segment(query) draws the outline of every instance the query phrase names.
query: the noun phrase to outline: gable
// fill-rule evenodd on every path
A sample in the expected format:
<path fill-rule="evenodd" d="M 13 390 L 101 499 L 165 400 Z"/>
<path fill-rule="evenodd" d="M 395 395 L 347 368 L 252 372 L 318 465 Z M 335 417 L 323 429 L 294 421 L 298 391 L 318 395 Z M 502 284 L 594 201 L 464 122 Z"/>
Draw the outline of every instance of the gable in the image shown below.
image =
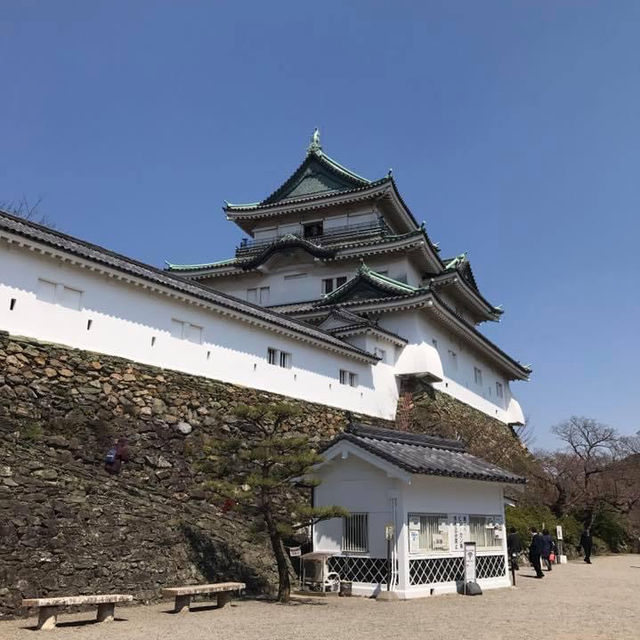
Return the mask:
<path fill-rule="evenodd" d="M 332 173 L 324 167 L 316 160 L 312 159 L 300 177 L 286 190 L 280 194 L 279 200 L 284 199 L 299 197 L 325 192 L 334 191 L 339 191 L 353 188 L 353 181 L 342 178 Z"/>
<path fill-rule="evenodd" d="M 327 304 L 337 304 L 349 301 L 356 301 L 392 297 L 396 297 L 403 294 L 401 291 L 393 292 L 385 288 L 377 286 L 369 280 L 359 277 L 355 278 L 336 291 L 323 302 Z"/>

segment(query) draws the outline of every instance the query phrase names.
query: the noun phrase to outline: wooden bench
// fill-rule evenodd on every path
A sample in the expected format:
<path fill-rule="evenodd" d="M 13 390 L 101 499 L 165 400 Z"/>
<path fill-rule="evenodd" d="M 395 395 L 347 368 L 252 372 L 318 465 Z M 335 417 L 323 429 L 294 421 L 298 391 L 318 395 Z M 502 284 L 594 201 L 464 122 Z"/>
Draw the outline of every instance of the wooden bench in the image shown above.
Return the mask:
<path fill-rule="evenodd" d="M 115 594 L 109 594 L 105 595 L 96 595 L 44 598 L 22 599 L 22 607 L 39 607 L 39 613 L 37 629 L 52 629 L 56 626 L 58 611 L 61 607 L 79 605 L 98 605 L 96 621 L 101 622 L 114 621 L 115 603 L 130 602 L 133 600 L 133 596 L 129 595 Z"/>
<path fill-rule="evenodd" d="M 219 583 L 166 588 L 162 589 L 162 595 L 170 597 L 175 597 L 174 613 L 189 611 L 192 596 L 203 594 L 217 594 L 217 607 L 222 609 L 231 599 L 231 593 L 244 589 L 246 585 L 240 582 L 226 582 L 224 583 Z"/>

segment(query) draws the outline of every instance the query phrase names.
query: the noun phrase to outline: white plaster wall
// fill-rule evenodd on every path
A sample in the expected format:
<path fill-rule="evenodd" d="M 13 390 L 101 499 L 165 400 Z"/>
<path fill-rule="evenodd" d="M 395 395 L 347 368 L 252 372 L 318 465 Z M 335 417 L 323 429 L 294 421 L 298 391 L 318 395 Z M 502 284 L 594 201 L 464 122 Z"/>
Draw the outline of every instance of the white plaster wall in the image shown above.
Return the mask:
<path fill-rule="evenodd" d="M 437 355 L 440 361 L 443 381 L 433 384 L 434 388 L 448 394 L 481 411 L 506 423 L 524 421 L 522 410 L 511 394 L 508 380 L 497 369 L 469 347 L 459 341 L 433 320 L 425 312 L 408 311 L 385 314 L 380 317 L 380 325 L 408 339 L 410 343 L 405 349 L 425 348 L 431 357 Z M 474 367 L 479 367 L 482 372 L 482 385 L 476 384 L 474 378 Z M 496 388 L 496 382 L 502 383 L 504 398 L 498 398 Z M 457 366 L 454 366 L 449 350 L 456 352 Z M 440 375 L 440 371 L 434 371 L 435 375 Z M 432 343 L 435 338 L 437 346 Z M 402 362 L 402 354 L 398 360 Z"/>
<path fill-rule="evenodd" d="M 346 277 L 350 279 L 356 275 L 361 260 L 348 260 L 325 264 L 315 262 L 307 253 L 299 250 L 291 261 L 293 263 L 273 268 L 267 262 L 264 273 L 249 273 L 203 280 L 208 286 L 245 300 L 247 299 L 247 289 L 266 286 L 270 287 L 269 305 L 277 305 L 316 300 L 322 297 L 322 280 L 327 278 Z M 367 266 L 375 271 L 387 271 L 390 278 L 405 278 L 410 286 L 419 286 L 421 276 L 407 258 L 388 259 L 383 256 L 373 256 L 366 261 Z M 288 276 L 305 273 L 305 278 L 292 279 Z"/>
<path fill-rule="evenodd" d="M 252 387 L 362 413 L 392 419 L 395 413 L 395 397 L 377 393 L 372 366 L 302 342 L 139 287 L 20 248 L 2 243 L 0 247 L 0 329 L 16 334 L 123 357 L 131 360 Z M 38 278 L 61 283 L 83 291 L 81 311 L 39 300 L 36 296 Z M 172 319 L 178 319 L 203 327 L 201 345 L 171 336 Z M 268 364 L 266 359 L 268 346 L 292 353 L 292 368 L 288 369 Z M 359 385 L 355 388 L 339 384 L 339 372 L 341 368 L 357 373 Z M 10 310 L 11 298 L 16 300 L 14 309 Z M 91 329 L 87 331 L 87 320 L 92 320 Z"/>
<path fill-rule="evenodd" d="M 354 513 L 363 512 L 368 514 L 368 529 L 369 549 L 368 553 L 351 555 L 362 555 L 370 557 L 386 557 L 386 542 L 384 536 L 384 526 L 392 517 L 389 498 L 389 493 L 396 481 L 387 477 L 386 473 L 353 456 L 349 456 L 347 460 L 337 459 L 328 463 L 322 467 L 318 475 L 322 482 L 315 490 L 314 502 L 316 506 L 338 505 Z M 337 518 L 316 524 L 313 533 L 313 551 L 331 552 L 341 556 L 342 530 L 342 519 Z"/>

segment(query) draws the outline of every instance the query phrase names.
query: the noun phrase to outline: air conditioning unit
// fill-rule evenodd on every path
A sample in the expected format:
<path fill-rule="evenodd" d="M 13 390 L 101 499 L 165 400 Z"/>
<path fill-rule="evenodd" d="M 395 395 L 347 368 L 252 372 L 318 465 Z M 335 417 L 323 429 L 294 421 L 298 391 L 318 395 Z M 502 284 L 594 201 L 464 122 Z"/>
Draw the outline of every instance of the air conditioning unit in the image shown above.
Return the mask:
<path fill-rule="evenodd" d="M 302 555 L 302 567 L 301 586 L 303 591 L 305 590 L 321 592 L 338 592 L 340 588 L 340 578 L 339 573 L 328 571 L 328 558 L 335 554 L 312 552 Z"/>

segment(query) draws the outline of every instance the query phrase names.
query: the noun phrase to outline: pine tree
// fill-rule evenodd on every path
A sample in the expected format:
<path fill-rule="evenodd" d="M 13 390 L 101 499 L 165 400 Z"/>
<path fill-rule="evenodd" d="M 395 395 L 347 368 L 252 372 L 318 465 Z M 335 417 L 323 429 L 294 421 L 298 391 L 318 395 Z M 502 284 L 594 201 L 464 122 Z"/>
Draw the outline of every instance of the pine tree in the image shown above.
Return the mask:
<path fill-rule="evenodd" d="M 296 430 L 301 411 L 289 403 L 263 403 L 250 406 L 241 405 L 234 410 L 241 422 L 236 434 L 227 438 L 214 440 L 205 446 L 206 462 L 201 466 L 208 478 L 206 486 L 223 499 L 227 508 L 232 508 L 252 523 L 255 531 L 269 538 L 279 575 L 278 602 L 288 602 L 290 595 L 290 579 L 289 566 L 283 541 L 302 529 L 323 520 L 348 515 L 343 508 L 335 506 L 317 508 L 310 505 L 304 490 L 318 485 L 318 481 L 309 476 L 313 466 L 322 461 L 322 457 L 313 449 L 308 438 Z"/>

